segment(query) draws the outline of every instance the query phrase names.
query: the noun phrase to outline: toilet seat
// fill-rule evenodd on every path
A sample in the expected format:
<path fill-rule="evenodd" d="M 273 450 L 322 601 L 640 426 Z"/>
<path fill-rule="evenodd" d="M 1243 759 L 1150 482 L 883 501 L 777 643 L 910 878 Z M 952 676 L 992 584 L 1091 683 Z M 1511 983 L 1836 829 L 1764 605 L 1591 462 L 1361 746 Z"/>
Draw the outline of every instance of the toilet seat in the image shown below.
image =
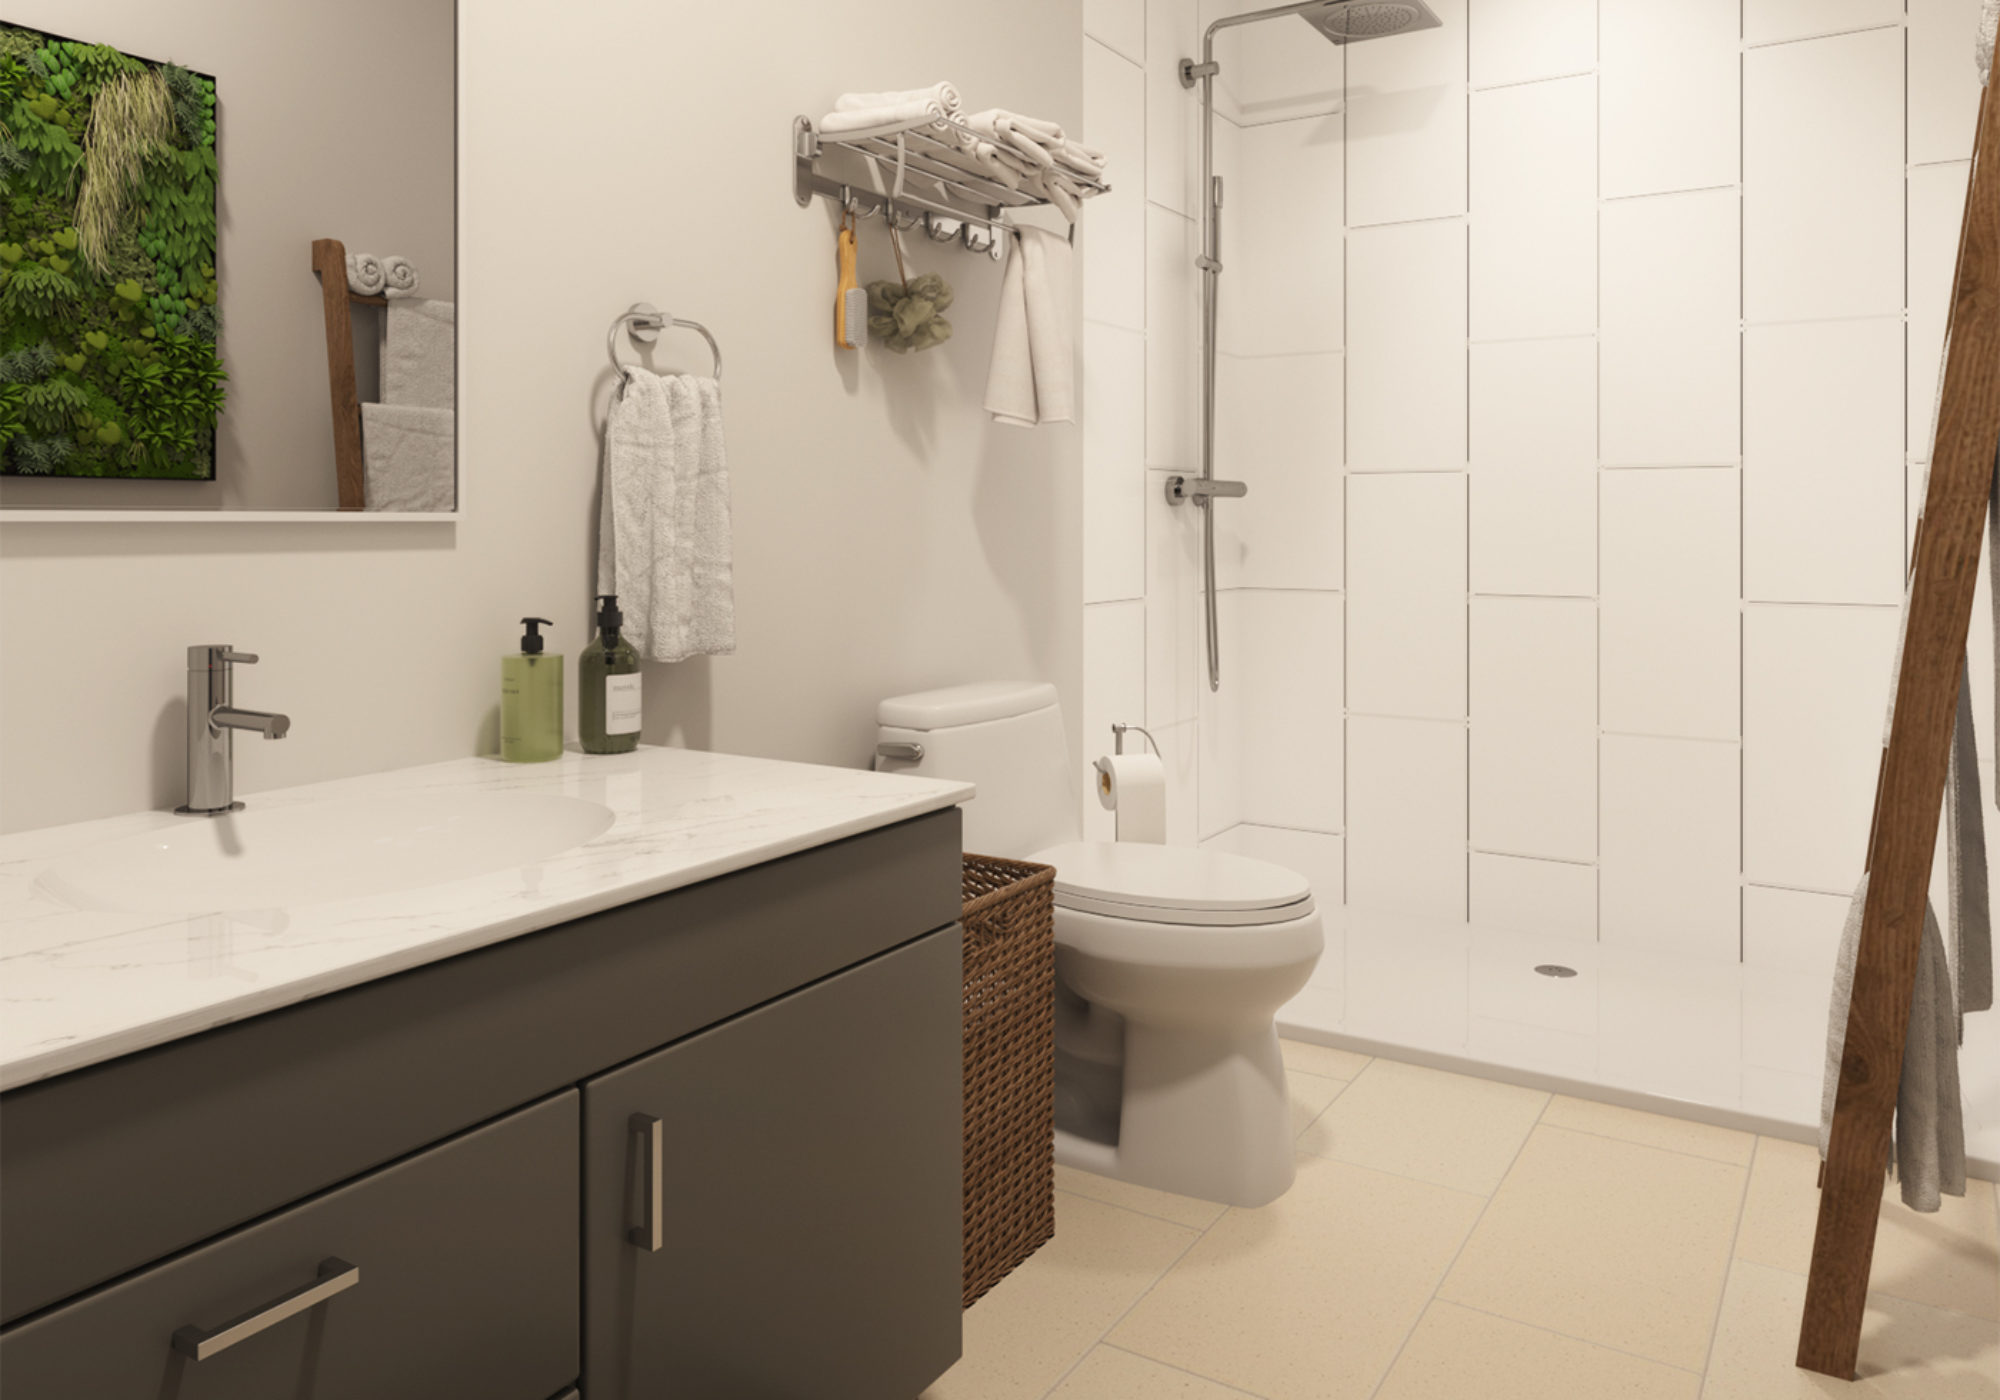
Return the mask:
<path fill-rule="evenodd" d="M 1312 914 L 1314 907 L 1309 881 L 1295 872 L 1265 861 L 1213 851 L 1128 842 L 1073 842 L 1051 847 L 1030 859 L 1055 866 L 1054 901 L 1057 908 L 1112 918 L 1183 927 L 1250 927 L 1290 922 Z"/>

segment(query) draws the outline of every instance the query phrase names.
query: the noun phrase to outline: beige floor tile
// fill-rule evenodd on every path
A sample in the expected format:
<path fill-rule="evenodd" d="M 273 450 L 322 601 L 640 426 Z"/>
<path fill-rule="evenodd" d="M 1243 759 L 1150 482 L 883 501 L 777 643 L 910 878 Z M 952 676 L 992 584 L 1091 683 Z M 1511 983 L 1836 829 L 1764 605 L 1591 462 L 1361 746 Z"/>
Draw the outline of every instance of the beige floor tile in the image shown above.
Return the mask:
<path fill-rule="evenodd" d="M 1058 1193 L 1056 1236 L 964 1314 L 964 1357 L 926 1392 L 923 1400 L 1038 1400 L 1197 1238 L 1196 1232 L 1165 1221 L 1065 1193 Z"/>
<path fill-rule="evenodd" d="M 1348 1086 L 1348 1082 L 1288 1068 L 1286 1072 L 1292 1132 L 1296 1139 Z"/>
<path fill-rule="evenodd" d="M 1298 1178 L 1288 1195 L 1259 1210 L 1233 1209 L 1217 1222 L 1107 1338 L 1113 1344 L 1273 1400 L 1358 1400 L 1370 1393 L 1428 1302 L 1432 1291 L 1484 1205 L 1480 1197 L 1339 1162 L 1301 1155 Z"/>
<path fill-rule="evenodd" d="M 1754 1135 L 1679 1118 L 1566 1096 L 1557 1096 L 1551 1101 L 1541 1120 L 1547 1124 L 1696 1155 L 1736 1165 L 1750 1164 L 1756 1139 Z"/>
<path fill-rule="evenodd" d="M 1099 1345 L 1049 1394 L 1049 1400 L 1243 1400 L 1247 1393 L 1111 1346 Z"/>
<path fill-rule="evenodd" d="M 1700 1375 L 1447 1303 L 1432 1303 L 1380 1390 L 1375 1400 L 1546 1400 L 1552 1397 L 1615 1397 L 1619 1400 L 1695 1400 L 1702 1381 Z"/>
<path fill-rule="evenodd" d="M 1846 1382 L 1800 1370 L 1793 1364 L 1806 1283 L 1801 1275 L 1739 1260 L 1732 1267 L 1702 1400 L 1988 1400 L 2000 1400 L 2000 1324 L 1873 1293 L 1864 1320 L 1857 1382 Z"/>
<path fill-rule="evenodd" d="M 1440 1291 L 1443 1298 L 1682 1368 L 1701 1369 L 1726 1272 L 1746 1174 L 1744 1168 L 1561 1128 L 1536 1127 Z"/>
<path fill-rule="evenodd" d="M 1205 1229 L 1221 1216 L 1227 1208 L 1223 1205 L 1140 1186 L 1059 1164 L 1055 1167 L 1055 1183 L 1058 1190 L 1155 1217 L 1197 1230 Z"/>
<path fill-rule="evenodd" d="M 1915 1213 L 1902 1205 L 1893 1182 L 1886 1185 L 1870 1282 L 1870 1290 L 1987 1319 L 2000 1319 L 2000 1224 L 1996 1223 L 1993 1182 L 1973 1181 L 1965 1198 L 1945 1198 L 1937 1214 Z M 1813 1146 L 1760 1137 L 1735 1252 L 1738 1258 L 1803 1275 L 1809 1268 L 1818 1207 L 1818 1152 Z"/>
<path fill-rule="evenodd" d="M 1548 1100 L 1546 1093 L 1377 1058 L 1304 1133 L 1299 1144 L 1308 1152 L 1469 1192 L 1488 1194 L 1495 1190 Z"/>
<path fill-rule="evenodd" d="M 1349 1080 L 1355 1078 L 1370 1061 L 1370 1057 L 1353 1051 L 1282 1038 L 1280 1044 L 1284 1061 L 1288 1068 L 1334 1079 Z"/>

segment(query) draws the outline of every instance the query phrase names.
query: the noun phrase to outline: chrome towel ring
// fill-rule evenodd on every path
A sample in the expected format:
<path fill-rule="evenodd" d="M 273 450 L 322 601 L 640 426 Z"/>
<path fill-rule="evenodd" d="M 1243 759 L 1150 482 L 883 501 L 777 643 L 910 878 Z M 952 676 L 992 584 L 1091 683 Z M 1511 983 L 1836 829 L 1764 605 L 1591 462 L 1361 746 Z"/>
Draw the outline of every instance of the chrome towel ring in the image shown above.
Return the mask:
<path fill-rule="evenodd" d="M 722 376 L 722 357 L 716 339 L 706 327 L 696 321 L 680 319 L 661 311 L 650 303 L 640 302 L 614 320 L 607 335 L 607 350 L 611 364 L 620 379 L 619 391 L 621 395 L 635 367 L 622 362 L 618 356 L 618 334 L 622 327 L 634 341 L 649 344 L 657 340 L 662 330 L 669 326 L 696 331 L 706 342 L 713 357 L 713 377 L 719 382 Z"/>

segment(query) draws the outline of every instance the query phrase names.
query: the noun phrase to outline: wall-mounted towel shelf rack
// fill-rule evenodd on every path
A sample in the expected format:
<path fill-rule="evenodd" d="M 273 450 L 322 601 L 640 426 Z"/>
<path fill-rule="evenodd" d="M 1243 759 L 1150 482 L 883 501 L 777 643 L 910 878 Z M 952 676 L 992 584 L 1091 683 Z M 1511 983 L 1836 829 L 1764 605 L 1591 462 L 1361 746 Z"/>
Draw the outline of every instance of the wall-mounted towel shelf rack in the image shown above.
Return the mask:
<path fill-rule="evenodd" d="M 607 350 L 612 367 L 619 377 L 619 391 L 621 395 L 634 367 L 618 359 L 618 336 L 622 328 L 636 344 L 656 342 L 663 328 L 674 327 L 696 331 L 706 342 L 713 358 L 713 378 L 719 383 L 722 376 L 722 356 L 717 341 L 711 332 L 699 322 L 677 318 L 646 302 L 639 302 L 614 319 L 607 336 Z"/>
<path fill-rule="evenodd" d="M 1051 206 L 1048 200 L 985 178 L 954 163 L 960 148 L 943 129 L 915 128 L 898 136 L 844 138 L 821 135 L 810 119 L 800 115 L 793 125 L 794 198 L 801 207 L 807 207 L 817 194 L 858 215 L 891 218 L 898 229 L 909 230 L 921 225 L 928 237 L 937 242 L 960 241 L 967 249 L 1001 259 L 1006 252 L 1000 232 L 1006 210 Z M 818 166 L 824 156 L 845 152 L 864 157 L 875 165 L 885 184 L 891 182 L 900 157 L 904 173 L 902 193 L 890 194 L 824 173 Z M 1067 176 L 1085 199 L 1109 192 L 1107 182 L 1072 173 Z M 975 139 L 976 134 L 946 118 L 943 128 Z"/>

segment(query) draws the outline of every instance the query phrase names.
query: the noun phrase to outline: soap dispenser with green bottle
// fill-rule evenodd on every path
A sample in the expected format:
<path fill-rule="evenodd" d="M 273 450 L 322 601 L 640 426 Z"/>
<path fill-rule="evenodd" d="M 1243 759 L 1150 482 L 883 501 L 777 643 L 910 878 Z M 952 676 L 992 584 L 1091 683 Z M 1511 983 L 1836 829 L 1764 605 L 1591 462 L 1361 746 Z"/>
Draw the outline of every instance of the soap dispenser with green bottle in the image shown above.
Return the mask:
<path fill-rule="evenodd" d="M 640 659 L 637 650 L 621 636 L 623 618 L 615 594 L 599 596 L 598 636 L 583 652 L 580 659 L 579 725 L 582 748 L 589 754 L 631 753 L 638 745 L 642 720 Z"/>
<path fill-rule="evenodd" d="M 563 694 L 563 656 L 544 654 L 544 641 L 538 628 L 554 625 L 544 618 L 523 618 L 524 630 L 519 654 L 502 657 L 501 758 L 509 762 L 545 762 L 562 756 Z"/>

